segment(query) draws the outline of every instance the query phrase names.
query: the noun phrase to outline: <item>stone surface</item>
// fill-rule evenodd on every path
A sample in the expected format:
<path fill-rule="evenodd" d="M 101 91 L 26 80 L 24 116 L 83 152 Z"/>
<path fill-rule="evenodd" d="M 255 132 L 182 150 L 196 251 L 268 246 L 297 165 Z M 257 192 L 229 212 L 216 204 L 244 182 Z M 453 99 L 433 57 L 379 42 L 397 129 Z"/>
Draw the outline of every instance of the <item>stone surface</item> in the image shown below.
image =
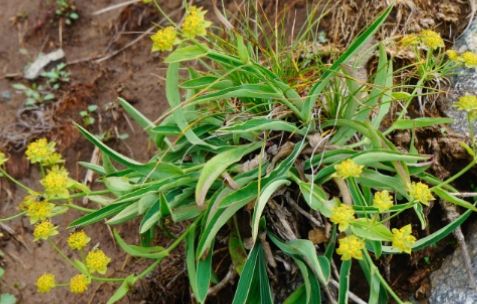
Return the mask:
<path fill-rule="evenodd" d="M 26 71 L 24 74 L 24 77 L 29 80 L 33 80 L 37 78 L 48 64 L 52 62 L 57 61 L 64 58 L 65 54 L 63 50 L 62 49 L 58 49 L 54 51 L 37 58 L 30 66 Z"/>
<path fill-rule="evenodd" d="M 477 69 L 462 67 L 456 70 L 456 74 L 450 77 L 451 87 L 450 92 L 442 104 L 447 116 L 456 120 L 450 126 L 455 132 L 462 134 L 469 135 L 469 131 L 466 112 L 455 110 L 452 106 L 459 98 L 465 95 L 477 95 Z M 453 49 L 459 52 L 460 54 L 466 51 L 477 53 L 477 19 L 474 19 L 473 23 L 465 33 L 457 40 Z M 477 134 L 477 121 L 473 121 L 472 124 L 474 130 L 474 134 Z"/>
<path fill-rule="evenodd" d="M 469 286 L 467 273 L 463 261 L 461 249 L 456 249 L 454 253 L 446 258 L 441 268 L 431 274 L 430 278 L 432 287 L 431 292 L 431 296 L 429 300 L 429 304 L 468 304 L 477 303 L 477 291 L 469 289 Z M 474 276 L 477 277 L 477 238 L 473 236 L 477 235 L 477 223 L 474 223 L 467 234 L 469 236 L 466 240 L 470 257 L 472 262 Z"/>

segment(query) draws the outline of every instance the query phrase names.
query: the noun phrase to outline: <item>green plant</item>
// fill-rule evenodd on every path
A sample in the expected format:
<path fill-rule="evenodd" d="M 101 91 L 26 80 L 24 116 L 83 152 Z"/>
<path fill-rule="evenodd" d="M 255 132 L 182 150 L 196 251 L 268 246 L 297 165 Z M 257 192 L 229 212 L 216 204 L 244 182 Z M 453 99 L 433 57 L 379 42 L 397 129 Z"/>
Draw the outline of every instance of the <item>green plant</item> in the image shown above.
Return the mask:
<path fill-rule="evenodd" d="M 25 102 L 25 106 L 41 105 L 42 106 L 48 101 L 54 100 L 55 96 L 43 87 L 42 85 L 32 84 L 31 88 L 19 83 L 17 83 L 12 85 L 13 88 L 20 91 L 24 94 L 26 98 Z"/>
<path fill-rule="evenodd" d="M 125 296 L 135 282 L 149 272 L 184 240 L 186 247 L 186 261 L 189 283 L 197 302 L 204 303 L 215 274 L 212 265 L 215 249 L 223 244 L 216 242 L 217 233 L 225 234 L 233 271 L 240 275 L 232 303 L 274 303 L 267 265 L 277 255 L 292 262 L 302 275 L 303 284 L 286 296 L 285 303 L 321 303 L 322 292 L 339 304 L 348 302 L 352 263 L 357 261 L 369 285 L 369 303 L 386 303 L 391 296 L 396 303 L 404 303 L 381 274 L 374 261 L 382 256 L 412 252 L 432 245 L 448 235 L 476 210 L 474 205 L 456 196 L 457 190 L 450 184 L 477 163 L 474 144 L 466 147 L 472 160 L 470 164 L 444 182 L 427 172 L 432 162 L 429 155 L 419 154 L 412 142 L 407 153 L 402 152 L 385 136 L 396 130 L 408 130 L 448 123 L 451 119 L 419 117 L 411 119 L 405 114 L 412 102 L 424 95 L 436 94 L 432 82 L 466 61 L 449 62 L 441 53 L 440 36 L 426 31 L 415 39 L 428 49 L 413 48 L 421 60 L 414 64 L 417 83 L 408 79 L 403 83 L 395 83 L 393 60 L 387 56 L 385 43 L 377 43 L 377 72 L 365 81 L 353 76 L 354 66 L 366 43 L 385 21 L 393 6 L 387 9 L 338 57 L 328 65 L 317 56 L 301 58 L 298 54 L 308 51 L 303 42 L 324 38 L 313 30 L 320 18 L 314 9 L 291 46 L 285 31 L 261 18 L 254 1 L 248 1 L 242 23 L 233 31 L 224 31 L 225 37 L 208 34 L 206 30 L 211 24 L 205 20 L 205 11 L 189 6 L 181 28 L 174 23 L 152 35 L 153 51 L 174 50 L 165 60 L 167 70 L 165 87 L 170 109 L 154 124 L 120 97 L 119 104 L 149 135 L 159 152 L 145 164 L 122 155 L 80 126 L 80 132 L 102 152 L 102 165 L 80 163 L 100 175 L 106 189 L 94 192 L 74 181 L 64 179 L 64 170 L 54 169 L 55 177 L 42 181 L 48 201 L 68 201 L 61 207 L 78 209 L 88 214 L 71 222 L 70 227 L 81 227 L 106 220 L 107 225 L 118 225 L 139 217 L 140 244 L 127 244 L 115 229 L 113 234 L 120 247 L 130 255 L 152 260 L 151 265 L 140 274 L 114 279 L 123 283 L 107 303 L 113 303 Z M 414 237 L 411 223 L 397 227 L 393 220 L 404 213 L 415 212 L 423 230 L 428 224 L 423 209 L 436 197 L 467 209 L 459 218 L 421 239 Z M 299 222 L 306 228 L 326 228 L 326 224 L 334 224 L 328 239 L 317 246 L 307 239 L 300 238 L 289 221 L 281 214 L 278 201 L 300 213 Z M 57 249 L 80 273 L 78 291 L 83 292 L 86 280 L 105 280 L 93 276 L 85 261 L 72 262 Z M 170 247 L 151 246 L 158 228 L 175 240 Z M 98 211 L 72 205 L 70 198 L 87 196 L 99 206 Z M 52 225 L 42 223 L 41 230 L 34 236 L 49 239 L 55 233 Z M 166 223 L 172 221 L 185 223 L 184 232 L 173 236 Z M 30 161 L 43 163 L 33 146 L 27 153 Z M 380 129 L 385 116 L 392 116 L 394 122 L 384 131 Z M 397 116 L 393 116 L 391 106 L 402 100 L 404 105 Z M 63 180 L 62 189 L 51 189 L 55 180 Z M 252 214 L 249 222 L 237 221 L 248 213 Z M 190 68 L 190 61 L 198 62 L 201 68 Z M 333 280 L 339 281 L 337 290 L 329 283 Z M 339 274 L 332 273 L 332 266 L 339 266 Z M 30 216 L 30 221 L 41 220 Z"/>
<path fill-rule="evenodd" d="M 80 111 L 79 113 L 82 118 L 83 118 L 83 122 L 84 126 L 86 126 L 93 125 L 95 121 L 94 117 L 90 116 L 98 109 L 98 106 L 96 105 L 88 105 L 87 110 L 85 111 Z"/>
<path fill-rule="evenodd" d="M 71 25 L 73 21 L 78 20 L 79 16 L 76 10 L 76 6 L 74 4 L 74 0 L 57 0 L 56 3 L 57 3 L 57 7 L 55 11 L 55 13 L 58 17 L 63 18 L 64 18 L 65 22 L 67 25 Z"/>
<path fill-rule="evenodd" d="M 49 83 L 52 87 L 52 88 L 56 90 L 60 88 L 61 83 L 65 82 L 69 82 L 69 78 L 71 74 L 70 72 L 63 71 L 66 66 L 66 64 L 64 63 L 60 63 L 54 68 L 47 72 L 43 72 L 42 71 L 41 76 L 47 78 Z"/>

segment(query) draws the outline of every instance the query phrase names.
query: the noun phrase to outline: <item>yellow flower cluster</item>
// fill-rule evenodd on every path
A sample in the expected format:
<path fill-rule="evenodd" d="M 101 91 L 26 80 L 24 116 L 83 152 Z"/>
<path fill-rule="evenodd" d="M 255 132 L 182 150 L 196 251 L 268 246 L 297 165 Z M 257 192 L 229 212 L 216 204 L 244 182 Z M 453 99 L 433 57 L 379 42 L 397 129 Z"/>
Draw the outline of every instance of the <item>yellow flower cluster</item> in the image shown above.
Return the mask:
<path fill-rule="evenodd" d="M 429 205 L 429 201 L 434 200 L 434 197 L 433 197 L 429 188 L 426 184 L 419 182 L 418 183 L 412 182 L 411 187 L 410 193 L 411 197 L 415 199 L 417 201 L 425 205 Z"/>
<path fill-rule="evenodd" d="M 411 246 L 415 243 L 416 239 L 415 237 L 411 235 L 412 229 L 410 224 L 405 226 L 400 229 L 393 228 L 392 230 L 393 234 L 393 238 L 392 245 L 395 248 L 399 250 L 399 252 L 405 252 L 409 254 L 411 253 Z"/>
<path fill-rule="evenodd" d="M 46 138 L 42 138 L 29 144 L 25 153 L 27 157 L 27 158 L 32 164 L 37 163 L 42 163 L 46 161 L 54 152 L 55 154 L 55 143 L 53 142 L 48 143 L 47 139 Z"/>
<path fill-rule="evenodd" d="M 70 279 L 70 291 L 74 292 L 72 293 L 80 294 L 86 291 L 87 289 L 88 284 L 90 283 L 88 279 L 85 275 L 81 274 L 79 274 Z"/>
<path fill-rule="evenodd" d="M 1 152 L 0 153 L 0 166 L 9 160 L 7 159 L 9 158 L 6 158 L 5 154 Z"/>
<path fill-rule="evenodd" d="M 153 44 L 151 52 L 162 51 L 171 51 L 174 45 L 175 45 L 181 42 L 180 41 L 177 37 L 177 31 L 171 26 L 165 28 L 158 31 L 153 35 L 151 37 Z"/>
<path fill-rule="evenodd" d="M 469 114 L 471 119 L 473 119 L 477 118 L 477 97 L 472 95 L 465 95 L 460 98 L 458 102 L 457 102 L 452 106 L 460 110 L 466 111 Z"/>
<path fill-rule="evenodd" d="M 450 60 L 457 63 L 458 62 L 460 62 L 460 57 L 457 51 L 453 50 L 450 50 L 446 51 L 446 54 Z"/>
<path fill-rule="evenodd" d="M 406 47 L 413 46 L 417 45 L 421 43 L 430 49 L 444 48 L 444 42 L 440 35 L 434 31 L 430 30 L 423 30 L 418 35 L 414 34 L 406 35 L 400 40 L 400 44 Z"/>
<path fill-rule="evenodd" d="M 467 68 L 477 68 L 477 54 L 467 51 L 468 52 L 464 52 L 461 56 L 461 60 Z"/>
<path fill-rule="evenodd" d="M 47 221 L 43 221 L 43 222 L 37 225 L 36 226 L 34 232 L 34 241 L 36 241 L 40 239 L 47 239 L 51 236 L 57 235 L 58 233 L 57 229 L 58 227 L 53 225 L 51 222 Z"/>
<path fill-rule="evenodd" d="M 28 195 L 24 197 L 23 201 L 19 203 L 18 208 L 21 212 L 27 211 L 30 205 L 36 201 L 36 197 L 38 197 L 39 196 L 34 193 L 33 195 Z"/>
<path fill-rule="evenodd" d="M 39 221 L 43 221 L 52 216 L 52 211 L 55 206 L 54 204 L 48 202 L 48 201 L 42 200 L 44 201 L 35 201 L 31 202 L 28 206 L 26 215 L 30 218 L 30 224 L 34 224 Z"/>
<path fill-rule="evenodd" d="M 362 168 L 363 170 L 364 166 L 356 164 L 352 159 L 348 159 L 344 161 L 343 160 L 340 164 L 333 166 L 336 170 L 336 176 L 337 176 L 344 179 L 351 177 L 358 177 L 362 172 Z"/>
<path fill-rule="evenodd" d="M 58 169 L 60 168 L 54 168 L 49 171 L 45 178 L 39 182 L 44 186 L 47 197 L 52 197 L 57 196 L 67 198 L 69 194 L 67 187 L 68 187 L 68 173 L 65 168 Z"/>
<path fill-rule="evenodd" d="M 419 35 L 419 37 L 424 45 L 431 49 L 443 48 L 445 46 L 443 40 L 439 34 L 434 31 L 430 30 L 423 30 Z"/>
<path fill-rule="evenodd" d="M 38 279 L 36 284 L 37 288 L 37 290 L 41 293 L 46 293 L 50 292 L 50 290 L 56 286 L 55 280 L 55 276 L 54 275 L 50 273 L 48 273 L 41 275 Z"/>
<path fill-rule="evenodd" d="M 362 253 L 362 249 L 365 247 L 365 243 L 353 235 L 352 235 L 339 239 L 339 247 L 336 251 L 341 257 L 342 260 L 349 260 L 352 258 L 359 259 L 359 260 L 363 259 Z"/>
<path fill-rule="evenodd" d="M 86 263 L 87 267 L 91 273 L 97 272 L 101 274 L 105 274 L 107 270 L 107 266 L 111 260 L 102 250 L 96 249 L 97 250 L 90 251 L 87 256 L 86 259 Z"/>
<path fill-rule="evenodd" d="M 393 198 L 389 193 L 389 192 L 385 190 L 380 192 L 376 192 L 373 199 L 373 206 L 379 209 L 379 212 L 383 212 L 389 210 L 393 205 Z"/>
<path fill-rule="evenodd" d="M 332 214 L 330 218 L 330 221 L 338 225 L 339 225 L 339 230 L 341 231 L 345 231 L 349 226 L 351 222 L 355 220 L 354 215 L 355 214 L 354 209 L 350 206 L 344 204 L 340 204 L 342 205 L 333 208 L 332 210 Z"/>
<path fill-rule="evenodd" d="M 67 242 L 71 249 L 75 250 L 75 249 L 79 250 L 85 247 L 86 247 L 87 243 L 91 241 L 91 237 L 90 239 L 85 233 L 83 230 L 71 233 L 67 240 Z"/>
<path fill-rule="evenodd" d="M 206 36 L 206 28 L 210 26 L 212 22 L 205 21 L 205 17 L 206 11 L 202 11 L 202 9 L 194 6 L 190 6 L 186 16 L 182 25 L 182 32 L 183 36 L 189 39 L 192 39 L 196 36 Z"/>

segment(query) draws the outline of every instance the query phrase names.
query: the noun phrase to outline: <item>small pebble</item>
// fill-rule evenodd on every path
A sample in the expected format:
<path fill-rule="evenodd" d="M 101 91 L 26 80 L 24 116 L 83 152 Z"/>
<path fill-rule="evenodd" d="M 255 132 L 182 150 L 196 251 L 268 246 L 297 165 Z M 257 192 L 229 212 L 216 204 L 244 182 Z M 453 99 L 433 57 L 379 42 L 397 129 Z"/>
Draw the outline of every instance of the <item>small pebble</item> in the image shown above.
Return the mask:
<path fill-rule="evenodd" d="M 12 94 L 8 91 L 3 91 L 1 94 L 1 99 L 4 101 L 10 101 L 12 98 Z"/>

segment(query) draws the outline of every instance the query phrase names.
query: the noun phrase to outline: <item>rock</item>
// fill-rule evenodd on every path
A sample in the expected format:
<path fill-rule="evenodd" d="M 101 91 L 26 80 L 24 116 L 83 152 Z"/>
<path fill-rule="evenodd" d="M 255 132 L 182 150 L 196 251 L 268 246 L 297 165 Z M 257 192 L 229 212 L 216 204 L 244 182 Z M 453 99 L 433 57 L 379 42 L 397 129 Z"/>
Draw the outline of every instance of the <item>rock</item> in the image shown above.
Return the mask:
<path fill-rule="evenodd" d="M 477 303 L 477 291 L 470 289 L 469 286 L 468 278 L 463 259 L 461 250 L 457 248 L 454 253 L 446 258 L 440 269 L 432 273 L 430 277 L 432 286 L 431 293 L 429 300 L 429 304 L 450 304 L 454 303 L 465 304 L 470 304 Z M 467 235 L 470 236 L 467 242 L 468 249 L 472 264 L 474 276 L 477 276 L 477 237 L 471 237 L 477 234 L 477 223 L 474 223 L 469 230 Z"/>
<path fill-rule="evenodd" d="M 1 94 L 1 99 L 4 101 L 10 101 L 12 99 L 12 95 L 10 91 L 3 91 Z"/>
<path fill-rule="evenodd" d="M 462 96 L 472 94 L 477 95 L 473 92 L 477 92 L 477 74 L 476 69 L 471 68 L 462 67 L 454 71 L 457 73 L 450 78 L 451 86 L 450 92 L 445 101 L 442 102 L 443 109 L 446 115 L 456 121 L 449 126 L 456 132 L 462 134 L 469 135 L 469 129 L 467 119 L 467 113 L 464 111 L 457 110 L 451 106 Z M 477 19 L 474 19 L 474 21 L 466 32 L 457 40 L 453 49 L 459 52 L 460 54 L 466 51 L 477 53 Z M 477 121 L 471 121 L 474 130 L 474 134 L 477 134 Z"/>
<path fill-rule="evenodd" d="M 29 80 L 33 80 L 37 78 L 48 64 L 52 62 L 57 61 L 64 58 L 65 54 L 63 50 L 62 49 L 58 49 L 54 51 L 44 55 L 36 59 L 27 70 L 24 74 L 24 78 L 28 79 Z"/>

